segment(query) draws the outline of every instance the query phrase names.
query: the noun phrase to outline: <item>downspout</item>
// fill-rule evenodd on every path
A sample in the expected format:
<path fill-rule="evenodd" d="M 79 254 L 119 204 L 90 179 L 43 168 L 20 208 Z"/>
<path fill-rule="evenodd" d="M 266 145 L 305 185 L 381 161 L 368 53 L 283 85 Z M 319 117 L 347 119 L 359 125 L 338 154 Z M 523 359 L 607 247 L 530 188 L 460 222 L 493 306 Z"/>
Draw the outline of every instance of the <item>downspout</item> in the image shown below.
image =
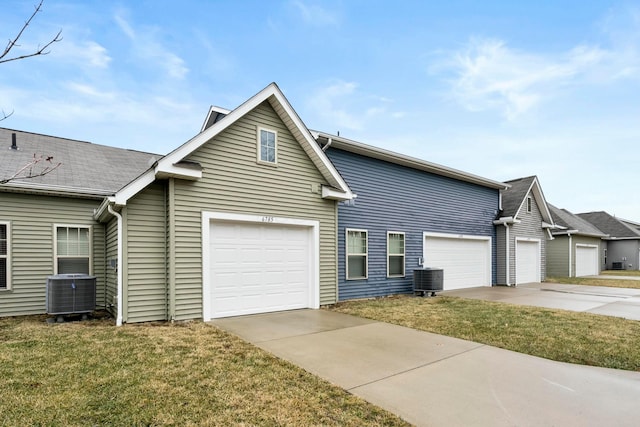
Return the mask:
<path fill-rule="evenodd" d="M 123 220 L 122 215 L 114 210 L 110 204 L 107 207 L 109 212 L 117 218 L 117 307 L 116 326 L 122 326 L 123 313 L 122 312 L 122 294 L 123 290 L 122 267 L 123 260 L 122 259 L 123 252 L 122 233 L 122 224 Z"/>
<path fill-rule="evenodd" d="M 569 250 L 569 277 L 574 277 L 572 274 L 572 245 L 572 236 L 569 232 L 568 234 Z"/>
<path fill-rule="evenodd" d="M 326 144 L 322 147 L 322 151 L 324 152 L 325 151 L 331 146 L 332 142 L 332 138 L 328 138 L 328 140 Z"/>
<path fill-rule="evenodd" d="M 506 284 L 507 286 L 511 286 L 510 281 L 510 241 L 509 228 L 509 224 L 505 223 L 504 222 L 505 229 L 506 251 L 506 265 L 505 263 L 506 271 Z"/>

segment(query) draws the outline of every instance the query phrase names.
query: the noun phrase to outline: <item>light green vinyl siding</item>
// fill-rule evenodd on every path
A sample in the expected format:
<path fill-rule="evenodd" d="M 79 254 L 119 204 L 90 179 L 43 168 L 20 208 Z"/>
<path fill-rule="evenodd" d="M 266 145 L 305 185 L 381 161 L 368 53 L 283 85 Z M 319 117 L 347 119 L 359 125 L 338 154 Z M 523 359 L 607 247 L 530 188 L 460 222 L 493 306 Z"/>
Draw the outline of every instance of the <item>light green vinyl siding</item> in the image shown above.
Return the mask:
<path fill-rule="evenodd" d="M 202 318 L 202 264 L 201 215 L 202 211 L 236 213 L 316 220 L 320 221 L 320 304 L 328 304 L 336 301 L 336 202 L 324 199 L 311 189 L 326 183 L 311 161 L 268 102 L 264 102 L 191 155 L 187 160 L 199 162 L 203 168 L 203 178 L 196 181 L 175 180 L 175 272 L 176 320 Z M 257 164 L 257 131 L 258 127 L 277 131 L 278 166 Z"/>
<path fill-rule="evenodd" d="M 123 321 L 130 323 L 167 319 L 167 281 L 166 277 L 167 267 L 166 241 L 167 237 L 165 189 L 164 180 L 153 184 L 146 188 L 129 201 L 125 209 L 126 227 L 126 257 L 127 263 L 124 295 L 126 296 L 126 310 L 123 314 Z"/>
<path fill-rule="evenodd" d="M 105 303 L 105 243 L 104 226 L 93 220 L 93 212 L 100 204 L 100 200 L 94 200 L 10 193 L 0 193 L 0 221 L 8 221 L 11 225 L 11 289 L 0 291 L 0 316 L 35 314 L 45 313 L 46 283 L 47 277 L 54 274 L 54 224 L 88 226 L 92 227 L 92 274 L 97 277 L 97 307 L 103 307 Z"/>
<path fill-rule="evenodd" d="M 565 235 L 563 236 L 557 236 L 547 244 L 547 275 L 553 277 L 569 277 L 569 269 L 570 239 Z"/>

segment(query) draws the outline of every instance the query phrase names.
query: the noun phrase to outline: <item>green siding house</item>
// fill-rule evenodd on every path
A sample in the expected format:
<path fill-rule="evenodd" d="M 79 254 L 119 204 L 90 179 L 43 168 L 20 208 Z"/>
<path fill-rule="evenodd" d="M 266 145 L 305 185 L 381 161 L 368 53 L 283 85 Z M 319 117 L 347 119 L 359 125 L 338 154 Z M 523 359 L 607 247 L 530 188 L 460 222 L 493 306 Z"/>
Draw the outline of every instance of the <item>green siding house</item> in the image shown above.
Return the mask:
<path fill-rule="evenodd" d="M 210 115 L 200 133 L 164 157 L 155 155 L 21 133 L 18 140 L 41 139 L 30 146 L 19 147 L 23 153 L 47 153 L 63 164 L 44 177 L 14 180 L 0 186 L 0 243 L 5 229 L 7 254 L 4 258 L 6 278 L 0 290 L 0 316 L 45 312 L 46 277 L 60 272 L 61 255 L 56 253 L 64 235 L 80 244 L 80 236 L 88 240 L 88 273 L 97 277 L 99 306 L 113 312 L 117 324 L 161 320 L 203 319 L 308 307 L 314 308 L 337 301 L 336 243 L 337 202 L 355 197 L 276 85 L 271 84 L 234 110 Z M 65 173 L 72 174 L 71 168 L 95 185 L 81 192 L 82 182 L 63 190 L 54 183 Z M 77 156 L 78 147 L 118 153 L 97 167 L 88 155 Z M 23 159 L 9 163 L 0 159 L 1 171 L 18 170 Z M 109 172 L 119 176 L 109 187 L 104 178 Z M 0 129 L 3 142 L 14 131 Z M 55 144 L 70 151 L 53 150 Z"/>

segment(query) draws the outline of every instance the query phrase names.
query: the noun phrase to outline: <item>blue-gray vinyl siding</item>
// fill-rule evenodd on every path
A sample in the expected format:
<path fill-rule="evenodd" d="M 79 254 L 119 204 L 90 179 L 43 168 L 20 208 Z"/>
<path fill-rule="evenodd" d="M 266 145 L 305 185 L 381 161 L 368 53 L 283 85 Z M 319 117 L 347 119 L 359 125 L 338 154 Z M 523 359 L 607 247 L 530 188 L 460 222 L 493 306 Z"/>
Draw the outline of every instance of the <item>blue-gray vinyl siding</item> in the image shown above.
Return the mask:
<path fill-rule="evenodd" d="M 344 300 L 413 292 L 413 270 L 420 267 L 417 262 L 423 255 L 423 232 L 458 234 L 492 237 L 492 283 L 495 283 L 495 258 L 496 246 L 494 221 L 499 205 L 499 191 L 474 184 L 425 172 L 341 150 L 330 148 L 326 153 L 357 197 L 354 202 L 339 203 L 338 214 L 338 300 Z M 368 278 L 360 280 L 346 280 L 345 267 L 345 229 L 359 229 L 368 231 Z M 405 278 L 387 278 L 387 235 L 388 231 L 405 233 Z"/>

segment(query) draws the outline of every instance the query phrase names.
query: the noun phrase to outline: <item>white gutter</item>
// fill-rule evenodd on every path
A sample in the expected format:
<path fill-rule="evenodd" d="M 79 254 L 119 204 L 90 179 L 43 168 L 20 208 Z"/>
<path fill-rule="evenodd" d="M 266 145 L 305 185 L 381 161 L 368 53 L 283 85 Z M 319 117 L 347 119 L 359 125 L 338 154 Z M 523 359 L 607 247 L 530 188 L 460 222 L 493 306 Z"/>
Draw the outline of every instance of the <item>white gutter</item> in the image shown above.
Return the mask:
<path fill-rule="evenodd" d="M 116 326 L 122 326 L 123 313 L 122 312 L 122 293 L 123 289 L 122 272 L 122 257 L 123 253 L 122 232 L 122 222 L 123 220 L 122 215 L 115 211 L 110 204 L 107 207 L 108 211 L 117 218 L 117 292 L 117 307 Z"/>
<path fill-rule="evenodd" d="M 332 142 L 332 138 L 328 138 L 328 140 L 326 144 L 322 147 L 322 151 L 324 152 L 325 151 L 331 146 Z"/>

